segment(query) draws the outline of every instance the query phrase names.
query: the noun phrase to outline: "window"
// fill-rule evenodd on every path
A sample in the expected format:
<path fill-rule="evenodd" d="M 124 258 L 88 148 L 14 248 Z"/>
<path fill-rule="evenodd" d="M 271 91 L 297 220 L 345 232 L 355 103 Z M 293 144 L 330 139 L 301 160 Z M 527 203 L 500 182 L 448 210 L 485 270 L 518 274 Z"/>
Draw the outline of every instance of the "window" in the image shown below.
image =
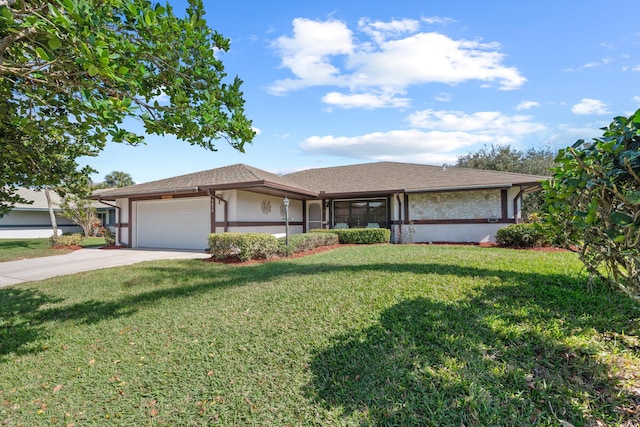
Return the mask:
<path fill-rule="evenodd" d="M 333 201 L 334 220 L 333 228 L 388 228 L 388 204 L 387 199 L 371 199 L 367 200 L 355 200 Z"/>

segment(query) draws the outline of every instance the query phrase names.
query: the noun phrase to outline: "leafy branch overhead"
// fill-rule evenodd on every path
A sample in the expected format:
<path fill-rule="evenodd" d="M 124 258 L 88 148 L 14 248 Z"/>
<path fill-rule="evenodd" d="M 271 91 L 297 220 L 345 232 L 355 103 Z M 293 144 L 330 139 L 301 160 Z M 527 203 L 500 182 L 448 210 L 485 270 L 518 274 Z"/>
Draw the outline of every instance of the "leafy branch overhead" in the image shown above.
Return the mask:
<path fill-rule="evenodd" d="M 620 288 L 640 300 L 640 110 L 629 117 L 616 117 L 610 125 L 603 129 L 603 136 L 590 142 L 579 140 L 572 146 L 560 151 L 556 160 L 559 165 L 556 169 L 552 180 L 545 184 L 546 206 L 547 212 L 546 221 L 553 225 L 555 234 L 565 243 L 579 246 L 582 260 L 591 273 Z"/>
<path fill-rule="evenodd" d="M 107 2 L 92 0 L 0 0 L 0 136 L 5 143 L 0 160 L 9 167 L 0 177 L 0 187 L 54 184 L 77 172 L 87 175 L 88 170 L 78 171 L 76 159 L 81 156 L 96 155 L 108 140 L 136 145 L 143 141 L 143 135 L 124 128 L 124 118 L 133 117 L 142 121 L 146 134 L 170 134 L 191 144 L 215 150 L 214 140 L 223 138 L 242 153 L 255 134 L 244 112 L 244 102 L 240 79 L 236 77 L 227 82 L 222 61 L 217 58 L 218 53 L 229 49 L 229 40 L 209 28 L 204 18 L 204 9 L 201 0 L 190 0 L 184 18 L 176 17 L 170 5 L 163 6 L 140 0 L 114 0 Z"/>

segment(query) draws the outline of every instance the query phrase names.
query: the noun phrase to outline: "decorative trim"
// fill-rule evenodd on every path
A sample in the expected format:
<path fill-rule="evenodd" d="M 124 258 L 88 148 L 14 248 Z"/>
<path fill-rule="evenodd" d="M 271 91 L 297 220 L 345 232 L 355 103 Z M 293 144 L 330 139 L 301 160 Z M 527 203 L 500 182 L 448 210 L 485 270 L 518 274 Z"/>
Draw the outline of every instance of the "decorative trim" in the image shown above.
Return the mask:
<path fill-rule="evenodd" d="M 222 226 L 226 224 L 229 227 L 248 227 L 271 226 L 284 226 L 286 225 L 285 221 L 230 221 L 226 223 L 224 222 L 216 222 L 216 226 Z M 294 222 L 290 221 L 289 224 L 291 226 L 304 226 L 304 221 L 298 221 Z"/>
<path fill-rule="evenodd" d="M 508 217 L 508 190 L 503 189 L 502 191 L 501 189 L 501 212 L 502 220 L 506 220 Z"/>
<path fill-rule="evenodd" d="M 264 215 L 268 215 L 271 213 L 271 209 L 272 210 L 270 201 L 266 199 L 263 199 L 261 202 L 261 211 Z"/>
<path fill-rule="evenodd" d="M 391 221 L 392 226 L 393 225 L 403 224 L 408 225 L 408 224 L 415 225 L 449 225 L 472 224 L 508 224 L 516 222 L 509 218 L 503 219 L 499 219 L 496 221 L 491 221 L 490 222 L 491 218 L 487 218 L 485 219 L 450 219 L 432 220 L 428 220 L 396 221 L 398 220 Z"/>

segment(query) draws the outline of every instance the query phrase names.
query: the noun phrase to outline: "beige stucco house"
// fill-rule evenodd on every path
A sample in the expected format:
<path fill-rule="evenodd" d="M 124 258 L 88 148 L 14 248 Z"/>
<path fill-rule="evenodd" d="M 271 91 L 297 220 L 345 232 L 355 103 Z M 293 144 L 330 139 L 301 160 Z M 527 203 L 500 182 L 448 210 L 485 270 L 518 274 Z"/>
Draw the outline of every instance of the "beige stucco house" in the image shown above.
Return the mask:
<path fill-rule="evenodd" d="M 191 249 L 206 249 L 209 233 L 236 232 L 263 232 L 281 235 L 285 230 L 284 197 L 290 200 L 289 213 L 290 233 L 295 234 L 318 228 L 382 227 L 391 229 L 393 242 L 493 242 L 498 228 L 521 221 L 521 205 L 523 193 L 537 190 L 545 177 L 512 173 L 389 162 L 381 162 L 346 166 L 312 169 L 280 176 L 243 164 L 234 165 L 101 192 L 92 198 L 115 205 L 117 244 L 133 247 Z"/>

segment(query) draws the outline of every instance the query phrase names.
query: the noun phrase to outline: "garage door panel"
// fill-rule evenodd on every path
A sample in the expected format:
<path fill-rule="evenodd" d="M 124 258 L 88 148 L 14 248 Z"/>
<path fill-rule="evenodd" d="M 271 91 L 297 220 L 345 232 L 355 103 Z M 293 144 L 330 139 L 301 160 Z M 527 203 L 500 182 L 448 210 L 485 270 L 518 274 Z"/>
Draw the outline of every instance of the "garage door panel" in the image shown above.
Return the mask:
<path fill-rule="evenodd" d="M 137 247 L 160 248 L 193 249 L 201 250 L 207 248 L 207 238 L 210 231 L 210 198 L 186 198 L 180 199 L 141 201 L 137 202 L 136 226 L 137 230 Z"/>

